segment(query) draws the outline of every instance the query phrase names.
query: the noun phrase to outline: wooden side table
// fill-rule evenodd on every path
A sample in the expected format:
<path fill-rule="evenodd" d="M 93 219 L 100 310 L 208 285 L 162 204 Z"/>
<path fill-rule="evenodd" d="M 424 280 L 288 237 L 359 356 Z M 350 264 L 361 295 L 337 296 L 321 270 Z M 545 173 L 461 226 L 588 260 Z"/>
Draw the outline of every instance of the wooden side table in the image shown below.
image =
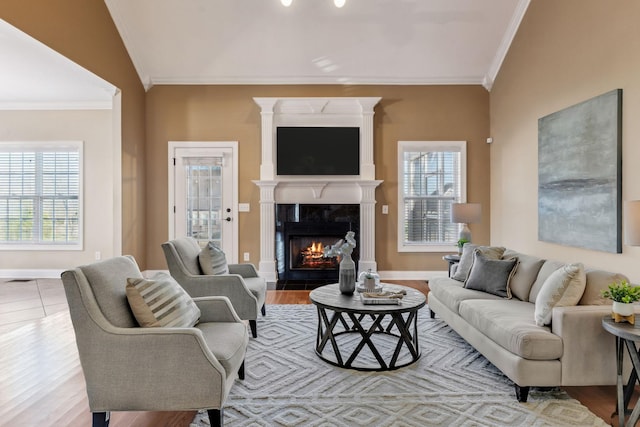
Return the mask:
<path fill-rule="evenodd" d="M 636 328 L 632 325 L 628 323 L 615 323 L 610 316 L 603 317 L 602 324 L 604 329 L 615 336 L 616 340 L 616 351 L 617 359 L 616 363 L 617 371 L 617 412 L 619 419 L 619 426 L 635 426 L 640 416 L 640 399 L 636 404 L 633 409 L 626 424 L 625 423 L 625 417 L 628 412 L 628 406 L 632 396 L 636 383 L 640 384 L 638 377 L 638 373 L 640 370 L 640 355 L 635 342 L 640 341 L 640 328 Z M 624 349 L 626 347 L 632 363 L 633 367 L 626 386 L 624 386 L 623 371 Z"/>
<path fill-rule="evenodd" d="M 460 256 L 457 254 L 449 254 L 451 255 L 447 255 L 443 256 L 443 260 L 447 261 L 448 263 L 448 276 L 451 277 L 451 270 L 453 265 L 457 264 L 460 260 Z"/>

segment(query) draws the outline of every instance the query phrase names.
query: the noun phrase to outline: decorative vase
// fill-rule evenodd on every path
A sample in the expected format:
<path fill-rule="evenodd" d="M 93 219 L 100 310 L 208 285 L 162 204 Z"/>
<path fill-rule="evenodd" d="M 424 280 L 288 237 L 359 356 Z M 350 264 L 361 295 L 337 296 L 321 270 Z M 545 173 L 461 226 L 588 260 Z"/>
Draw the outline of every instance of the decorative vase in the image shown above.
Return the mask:
<path fill-rule="evenodd" d="M 629 316 L 633 314 L 634 312 L 634 308 L 632 303 L 625 303 L 613 301 L 612 308 L 613 312 L 618 314 L 622 316 Z"/>
<path fill-rule="evenodd" d="M 355 264 L 351 257 L 351 254 L 343 254 L 342 258 L 339 265 L 339 288 L 341 293 L 346 295 L 350 295 L 354 293 L 355 289 L 356 279 L 356 275 Z"/>

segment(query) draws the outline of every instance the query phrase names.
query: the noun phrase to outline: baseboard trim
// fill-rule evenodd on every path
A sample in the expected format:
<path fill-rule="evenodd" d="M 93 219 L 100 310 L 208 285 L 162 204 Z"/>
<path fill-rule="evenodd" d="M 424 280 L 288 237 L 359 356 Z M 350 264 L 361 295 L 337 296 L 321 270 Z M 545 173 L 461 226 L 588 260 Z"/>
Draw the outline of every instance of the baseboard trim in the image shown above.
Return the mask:
<path fill-rule="evenodd" d="M 381 280 L 428 280 L 438 277 L 447 277 L 448 275 L 447 271 L 384 271 L 377 271 L 380 276 Z"/>
<path fill-rule="evenodd" d="M 0 278 L 17 279 L 34 279 L 55 278 L 59 278 L 64 270 L 62 269 L 22 269 L 18 270 L 6 269 L 0 269 Z"/>

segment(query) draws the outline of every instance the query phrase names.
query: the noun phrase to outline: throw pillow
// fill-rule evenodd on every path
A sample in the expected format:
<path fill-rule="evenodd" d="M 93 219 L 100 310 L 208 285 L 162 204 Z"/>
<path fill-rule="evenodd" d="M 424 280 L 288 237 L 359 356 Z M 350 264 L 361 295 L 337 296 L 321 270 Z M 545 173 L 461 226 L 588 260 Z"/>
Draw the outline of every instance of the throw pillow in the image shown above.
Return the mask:
<path fill-rule="evenodd" d="M 554 307 L 573 306 L 579 302 L 584 292 L 586 285 L 586 276 L 583 264 L 578 263 L 574 264 L 567 264 L 553 272 L 544 282 L 536 298 L 534 315 L 536 324 L 540 326 L 550 325 L 552 318 L 552 311 Z"/>
<path fill-rule="evenodd" d="M 126 286 L 126 296 L 132 311 L 139 325 L 143 327 L 193 327 L 198 321 L 201 314 L 200 310 L 183 288 L 169 275 L 165 273 L 158 273 L 152 279 L 138 278 L 128 278 Z"/>
<path fill-rule="evenodd" d="M 505 298 L 511 298 L 509 283 L 516 269 L 518 262 L 517 258 L 513 258 L 506 260 L 496 260 L 485 257 L 480 250 L 476 249 L 472 266 L 467 279 L 464 284 L 464 288 L 477 290 L 485 292 Z"/>
<path fill-rule="evenodd" d="M 229 272 L 225 254 L 214 242 L 209 242 L 201 251 L 198 257 L 201 269 L 205 275 L 212 275 L 227 274 Z"/>
<path fill-rule="evenodd" d="M 454 279 L 463 282 L 466 280 L 473 263 L 473 254 L 476 249 L 480 250 L 485 257 L 489 259 L 501 259 L 505 249 L 504 247 L 479 246 L 471 243 L 466 243 L 463 247 L 463 251 L 458 265 L 452 277 Z"/>

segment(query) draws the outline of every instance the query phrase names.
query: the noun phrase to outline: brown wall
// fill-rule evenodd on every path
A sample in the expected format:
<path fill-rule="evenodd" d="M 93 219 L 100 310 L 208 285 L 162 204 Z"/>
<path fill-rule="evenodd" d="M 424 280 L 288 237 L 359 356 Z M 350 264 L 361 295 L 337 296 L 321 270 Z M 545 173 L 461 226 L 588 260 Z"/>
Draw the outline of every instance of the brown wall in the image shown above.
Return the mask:
<path fill-rule="evenodd" d="M 123 253 L 133 254 L 144 269 L 145 261 L 145 235 L 144 146 L 145 142 L 144 125 L 144 104 L 145 92 L 103 0 L 1 0 L 0 5 L 0 18 L 4 20 L 119 88 L 122 93 L 122 171 Z"/>
<path fill-rule="evenodd" d="M 466 140 L 468 144 L 468 200 L 483 204 L 483 220 L 481 224 L 473 224 L 474 242 L 489 243 L 489 147 L 485 141 L 489 133 L 489 93 L 480 86 L 294 86 L 154 86 L 147 94 L 146 126 L 147 142 L 146 161 L 147 211 L 154 214 L 147 215 L 147 268 L 154 269 L 167 268 L 160 245 L 168 236 L 168 197 L 167 192 L 168 172 L 167 159 L 168 141 L 239 141 L 239 202 L 251 203 L 251 212 L 239 214 L 239 253 L 250 252 L 252 262 L 257 264 L 259 257 L 259 190 L 250 180 L 258 180 L 261 157 L 260 108 L 253 102 L 253 97 L 378 96 L 383 98 L 374 111 L 374 161 L 376 165 L 376 179 L 385 180 L 377 191 L 378 206 L 376 210 L 376 255 L 379 270 L 447 270 L 441 254 L 397 253 L 397 140 Z M 389 204 L 389 215 L 382 215 L 379 208 L 383 204 Z"/>
<path fill-rule="evenodd" d="M 634 281 L 640 280 L 640 248 L 623 245 L 623 254 L 613 254 L 570 247 L 537 241 L 537 127 L 539 118 L 617 88 L 623 88 L 623 200 L 640 199 L 640 169 L 636 166 L 640 154 L 640 74 L 640 24 L 640 1 L 613 2 L 602 0 L 571 0 L 553 1 L 533 0 L 530 5 L 501 69 L 491 93 L 491 134 L 494 140 L 491 146 L 491 203 L 492 211 L 491 242 L 547 258 L 572 262 L 581 261 L 587 265 L 626 273 Z"/>

